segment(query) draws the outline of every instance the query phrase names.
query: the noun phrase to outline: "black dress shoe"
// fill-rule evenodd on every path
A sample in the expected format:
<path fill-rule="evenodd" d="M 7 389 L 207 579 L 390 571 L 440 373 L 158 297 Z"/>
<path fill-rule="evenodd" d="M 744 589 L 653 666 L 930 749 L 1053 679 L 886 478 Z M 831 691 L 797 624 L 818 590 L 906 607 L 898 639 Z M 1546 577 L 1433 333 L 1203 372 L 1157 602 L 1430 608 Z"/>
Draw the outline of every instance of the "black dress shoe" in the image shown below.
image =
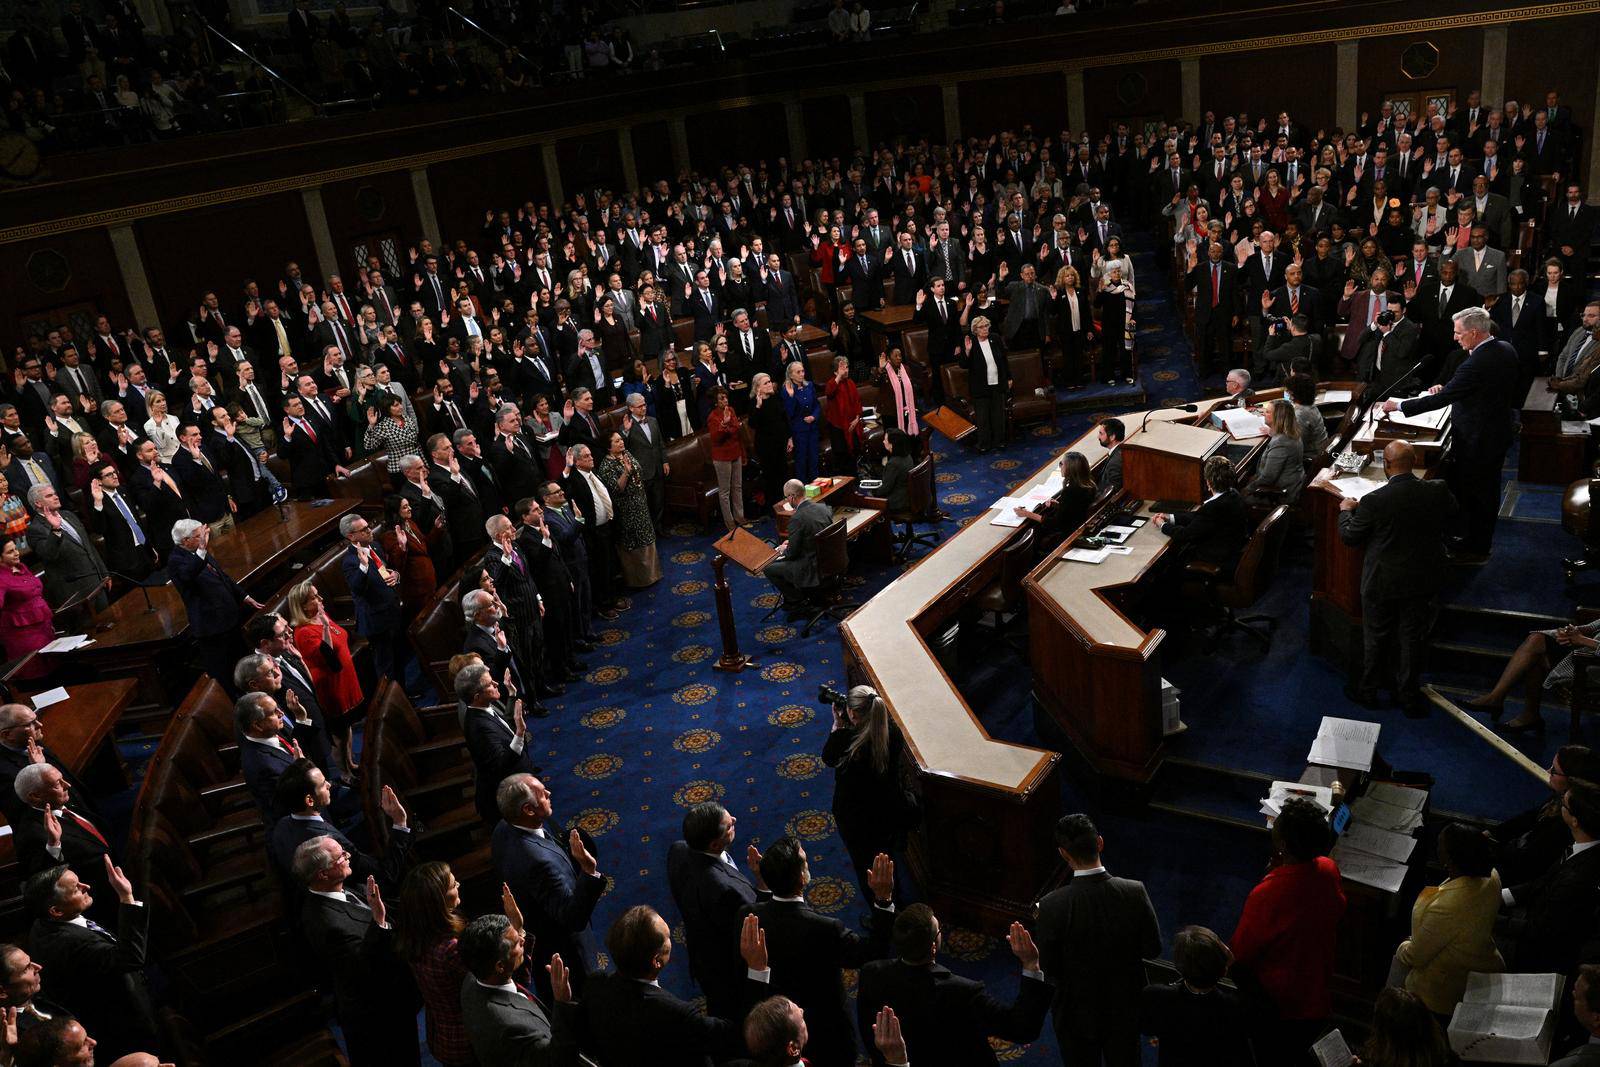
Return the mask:
<path fill-rule="evenodd" d="M 1379 697 L 1375 691 L 1366 691 L 1347 685 L 1343 691 L 1345 697 L 1353 703 L 1370 710 L 1377 710 L 1379 706 Z"/>

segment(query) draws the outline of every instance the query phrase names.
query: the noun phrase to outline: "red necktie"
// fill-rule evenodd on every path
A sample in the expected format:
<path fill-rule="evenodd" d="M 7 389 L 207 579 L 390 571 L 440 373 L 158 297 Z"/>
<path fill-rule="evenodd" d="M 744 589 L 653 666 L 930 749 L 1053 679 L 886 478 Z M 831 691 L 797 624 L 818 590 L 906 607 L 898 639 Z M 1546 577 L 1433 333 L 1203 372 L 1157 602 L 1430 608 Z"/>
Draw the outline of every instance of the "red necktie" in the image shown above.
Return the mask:
<path fill-rule="evenodd" d="M 1298 309 L 1299 299 L 1297 291 L 1291 291 L 1290 300 L 1291 314 L 1298 314 Z"/>
<path fill-rule="evenodd" d="M 107 840 L 99 830 L 90 822 L 69 809 L 64 808 L 62 812 L 83 830 L 109 849 L 109 844 Z"/>
<path fill-rule="evenodd" d="M 314 444 L 317 443 L 317 438 L 308 419 L 301 419 L 301 424 L 308 436 Z"/>

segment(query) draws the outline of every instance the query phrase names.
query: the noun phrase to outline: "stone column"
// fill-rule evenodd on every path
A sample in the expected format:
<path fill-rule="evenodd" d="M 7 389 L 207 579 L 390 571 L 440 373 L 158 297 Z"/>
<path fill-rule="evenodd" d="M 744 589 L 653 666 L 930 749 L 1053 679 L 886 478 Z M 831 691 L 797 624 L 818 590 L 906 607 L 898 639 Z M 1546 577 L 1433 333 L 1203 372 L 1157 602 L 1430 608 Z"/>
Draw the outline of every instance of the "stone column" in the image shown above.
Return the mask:
<path fill-rule="evenodd" d="M 849 101 L 854 147 L 864 150 L 870 149 L 870 144 L 864 98 L 861 94 L 850 94 Z"/>
<path fill-rule="evenodd" d="M 625 188 L 635 190 L 641 186 L 635 158 L 631 126 L 624 125 L 617 128 L 617 136 L 623 183 Z"/>
<path fill-rule="evenodd" d="M 1358 63 L 1359 41 L 1344 41 L 1337 43 L 1335 112 L 1333 123 L 1351 129 L 1359 116 L 1358 81 Z"/>
<path fill-rule="evenodd" d="M 563 190 L 556 149 L 554 143 L 546 143 L 541 146 L 542 161 L 547 183 L 548 193 L 551 203 L 558 205 L 563 203 L 564 199 Z"/>
<path fill-rule="evenodd" d="M 1505 85 L 1505 68 L 1507 52 L 1508 28 L 1504 25 L 1485 26 L 1483 42 L 1482 71 L 1479 86 L 1482 101 L 1485 107 L 1499 107 L 1504 103 Z"/>
<path fill-rule="evenodd" d="M 433 197 L 426 168 L 418 167 L 409 171 L 418 213 L 418 217 L 422 236 L 428 239 L 437 247 L 443 245 Z"/>
<path fill-rule="evenodd" d="M 674 171 L 683 172 L 690 170 L 690 157 L 686 125 L 681 115 L 673 118 L 669 124 L 669 132 Z"/>
<path fill-rule="evenodd" d="M 1182 118 L 1198 123 L 1202 115 L 1199 59 L 1189 58 L 1180 61 L 1181 107 Z"/>
<path fill-rule="evenodd" d="M 339 258 L 329 227 L 320 187 L 310 187 L 300 191 L 321 277 L 325 279 L 340 273 Z"/>
<path fill-rule="evenodd" d="M 1076 133 L 1082 133 L 1087 127 L 1084 71 L 1080 68 L 1072 68 L 1065 72 L 1069 127 Z"/>
<path fill-rule="evenodd" d="M 131 226 L 122 224 L 109 227 L 108 233 L 118 265 L 135 322 L 141 327 L 160 325 L 160 318 L 135 234 Z"/>
<path fill-rule="evenodd" d="M 942 85 L 942 96 L 945 127 L 945 140 L 947 144 L 960 140 L 962 135 L 959 102 L 959 91 L 955 82 Z"/>
<path fill-rule="evenodd" d="M 787 127 L 789 147 L 789 159 L 793 162 L 809 158 L 808 143 L 802 105 L 797 101 L 790 100 L 784 103 L 785 118 Z"/>

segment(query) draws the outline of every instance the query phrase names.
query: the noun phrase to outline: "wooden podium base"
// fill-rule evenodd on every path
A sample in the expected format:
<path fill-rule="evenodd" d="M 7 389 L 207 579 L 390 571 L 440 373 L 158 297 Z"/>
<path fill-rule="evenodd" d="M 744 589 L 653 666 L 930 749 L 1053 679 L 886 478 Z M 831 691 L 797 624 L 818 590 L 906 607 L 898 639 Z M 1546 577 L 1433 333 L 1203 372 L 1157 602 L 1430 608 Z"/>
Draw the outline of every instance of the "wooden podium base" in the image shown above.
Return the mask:
<path fill-rule="evenodd" d="M 731 556 L 751 574 L 757 574 L 777 555 L 773 547 L 740 527 L 713 544 L 714 594 L 722 646 L 722 655 L 713 666 L 718 672 L 737 673 L 755 664 L 754 658 L 740 652 L 734 621 L 730 589 L 725 572 L 727 559 Z"/>

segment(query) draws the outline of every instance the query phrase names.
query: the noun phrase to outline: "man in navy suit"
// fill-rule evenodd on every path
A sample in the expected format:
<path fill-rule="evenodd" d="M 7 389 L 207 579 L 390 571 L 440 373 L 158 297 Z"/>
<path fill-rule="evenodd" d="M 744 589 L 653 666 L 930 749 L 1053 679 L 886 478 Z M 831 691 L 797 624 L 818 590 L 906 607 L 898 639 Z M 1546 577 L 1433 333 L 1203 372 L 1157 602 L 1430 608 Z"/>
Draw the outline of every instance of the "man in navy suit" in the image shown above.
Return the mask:
<path fill-rule="evenodd" d="M 279 778 L 303 755 L 299 747 L 284 731 L 284 716 L 275 699 L 265 692 L 250 692 L 239 698 L 235 706 L 235 727 L 240 740 L 239 751 L 241 773 L 267 824 L 271 825 L 279 814 L 274 805 Z"/>
<path fill-rule="evenodd" d="M 179 436 L 180 446 L 173 456 L 172 471 L 193 517 L 220 530 L 232 528 L 233 514 L 237 507 L 220 472 L 202 447 L 202 433 L 198 424 L 190 423 L 180 427 Z"/>
<path fill-rule="evenodd" d="M 172 528 L 173 550 L 168 560 L 167 571 L 184 602 L 188 621 L 188 631 L 196 646 L 200 663 L 205 671 L 225 686 L 230 684 L 233 669 L 244 650 L 239 630 L 245 618 L 244 607 L 257 611 L 264 605 L 243 592 L 210 555 L 209 548 L 210 527 L 195 519 L 180 519 Z"/>
<path fill-rule="evenodd" d="M 710 342 L 715 333 L 715 326 L 725 318 L 721 303 L 711 285 L 708 272 L 702 269 L 696 272 L 694 284 L 685 295 L 684 306 L 694 318 L 694 340 Z"/>
<path fill-rule="evenodd" d="M 278 779 L 275 791 L 275 807 L 280 817 L 270 830 L 268 852 L 286 878 L 292 876 L 293 857 L 298 847 L 306 841 L 319 836 L 330 836 L 350 855 L 353 875 L 361 883 L 372 875 L 386 892 L 397 894 L 411 862 L 412 835 L 408 814 L 391 787 L 385 784 L 380 791 L 380 807 L 391 823 L 387 846 L 379 858 L 363 852 L 330 819 L 335 790 L 328 777 L 308 759 L 299 759 L 284 770 Z"/>
<path fill-rule="evenodd" d="M 1524 397 L 1538 371 L 1541 336 L 1541 321 L 1544 314 L 1542 303 L 1537 303 L 1528 296 L 1529 276 L 1527 271 L 1518 268 L 1507 275 L 1506 283 L 1507 291 L 1490 310 L 1490 316 L 1495 325 L 1498 338 L 1509 343 L 1517 353 L 1522 370 L 1519 388 Z"/>
<path fill-rule="evenodd" d="M 580 651 L 593 651 L 592 617 L 593 609 L 587 551 L 583 526 L 559 481 L 545 481 L 538 488 L 537 494 L 544 509 L 547 525 L 565 566 L 572 587 L 579 637 L 573 644 Z"/>
<path fill-rule="evenodd" d="M 495 795 L 499 785 L 509 776 L 520 773 L 535 774 L 539 772 L 528 749 L 527 729 L 521 700 L 503 701 L 501 685 L 489 667 L 481 664 L 470 664 L 461 669 L 453 681 L 464 738 L 475 772 L 475 806 L 486 826 L 494 826 L 501 818 Z"/>
<path fill-rule="evenodd" d="M 546 967 L 552 955 L 559 953 L 566 966 L 573 992 L 581 997 L 583 985 L 595 963 L 597 946 L 589 923 L 606 881 L 598 874 L 596 861 L 575 829 L 563 837 L 551 819 L 551 794 L 540 780 L 527 773 L 507 777 L 497 788 L 496 801 L 503 820 L 493 831 L 491 848 L 496 870 L 514 895 L 533 943 L 529 958 L 539 996 L 548 1003 L 551 999 L 551 983 Z"/>
<path fill-rule="evenodd" d="M 1455 342 L 1468 354 L 1449 381 L 1423 396 L 1400 402 L 1392 398 L 1382 403 L 1385 414 L 1398 410 L 1409 416 L 1450 406 L 1453 427 L 1451 463 L 1446 480 L 1455 495 L 1465 519 L 1465 529 L 1453 561 L 1474 565 L 1488 561 L 1499 504 L 1500 474 L 1514 434 L 1512 413 L 1523 399 L 1517 392 L 1521 372 L 1516 351 L 1508 342 L 1493 338 L 1490 314 L 1479 306 L 1457 312 L 1453 317 Z"/>
<path fill-rule="evenodd" d="M 767 303 L 768 323 L 772 328 L 786 330 L 800 323 L 800 302 L 792 273 L 781 269 L 781 257 L 777 252 L 768 254 L 766 267 L 761 273 L 761 279 L 765 286 Z"/>
<path fill-rule="evenodd" d="M 341 535 L 349 542 L 349 547 L 340 564 L 354 602 L 357 629 L 369 642 L 374 672 L 377 678 L 391 678 L 403 684 L 405 661 L 398 572 L 390 568 L 374 544 L 371 526 L 366 517 L 353 513 L 342 517 L 339 526 Z"/>
<path fill-rule="evenodd" d="M 738 949 L 742 909 L 773 895 L 740 871 L 728 851 L 734 843 L 736 820 L 720 803 L 708 802 L 692 806 L 683 818 L 684 839 L 671 844 L 667 857 L 667 872 L 672 895 L 684 920 L 690 972 L 706 995 L 708 1016 L 737 1018 L 745 1002 L 745 966 Z M 752 843 L 746 854 L 753 869 L 761 857 Z"/>

